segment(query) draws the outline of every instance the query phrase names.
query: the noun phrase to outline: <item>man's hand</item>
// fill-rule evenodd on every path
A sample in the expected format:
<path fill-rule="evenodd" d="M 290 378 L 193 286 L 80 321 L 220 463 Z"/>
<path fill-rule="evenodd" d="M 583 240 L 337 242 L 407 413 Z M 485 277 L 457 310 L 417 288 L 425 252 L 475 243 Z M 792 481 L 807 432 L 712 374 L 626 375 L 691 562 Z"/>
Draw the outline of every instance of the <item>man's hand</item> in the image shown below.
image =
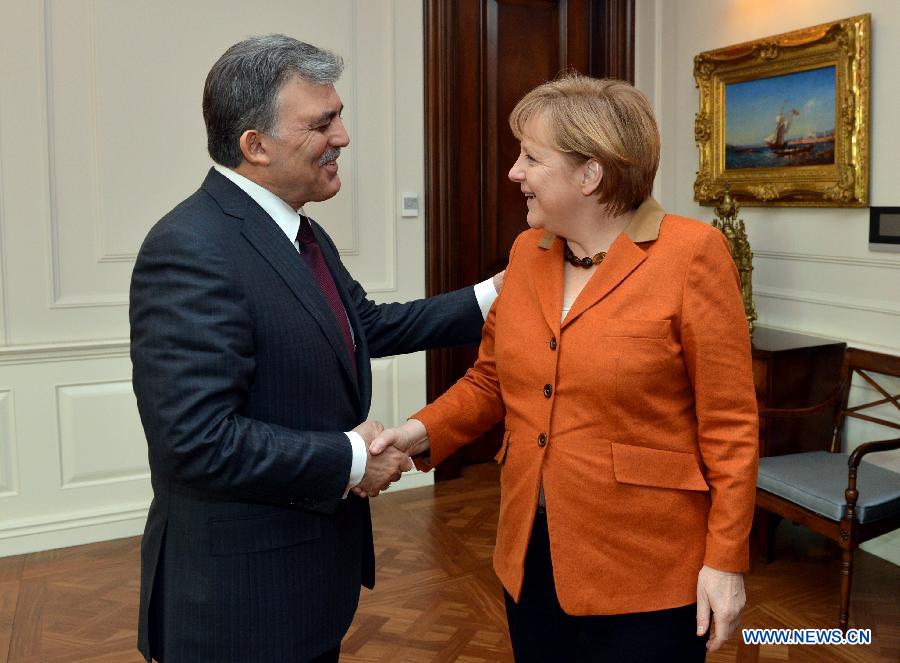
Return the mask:
<path fill-rule="evenodd" d="M 362 423 L 353 429 L 353 431 L 359 434 L 363 439 L 367 447 L 371 444 L 374 439 L 381 434 L 385 427 L 381 422 L 374 420 L 367 420 Z"/>
<path fill-rule="evenodd" d="M 375 497 L 392 483 L 400 478 L 402 472 L 412 468 L 412 464 L 407 455 L 399 452 L 387 455 L 379 459 L 373 459 L 370 451 L 367 458 L 364 475 L 360 483 L 352 489 L 354 493 L 362 497 L 370 496 Z M 367 447 L 385 430 L 381 422 L 374 420 L 367 420 L 352 430 L 362 437 Z"/>
<path fill-rule="evenodd" d="M 714 628 L 707 645 L 708 652 L 718 650 L 730 637 L 738 625 L 741 612 L 746 600 L 742 574 L 720 571 L 704 565 L 699 572 L 697 586 L 697 635 L 702 636 L 710 627 L 710 609 L 714 617 Z"/>
<path fill-rule="evenodd" d="M 499 294 L 502 288 L 504 282 L 505 274 L 505 270 L 495 274 L 492 278 L 494 287 L 497 293 Z"/>
<path fill-rule="evenodd" d="M 362 497 L 375 497 L 392 483 L 400 479 L 403 472 L 413 468 L 413 464 L 408 455 L 400 450 L 390 448 L 377 455 L 373 455 L 370 446 L 364 475 L 362 481 L 352 489 L 354 493 Z"/>

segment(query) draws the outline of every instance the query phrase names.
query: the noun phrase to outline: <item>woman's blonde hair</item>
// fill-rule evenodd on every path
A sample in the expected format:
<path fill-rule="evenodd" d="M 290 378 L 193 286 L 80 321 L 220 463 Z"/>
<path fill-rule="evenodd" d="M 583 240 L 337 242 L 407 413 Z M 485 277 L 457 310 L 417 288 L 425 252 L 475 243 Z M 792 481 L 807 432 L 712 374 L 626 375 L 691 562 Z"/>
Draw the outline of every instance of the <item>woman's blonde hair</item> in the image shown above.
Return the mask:
<path fill-rule="evenodd" d="M 581 162 L 594 158 L 603 168 L 603 178 L 598 189 L 600 203 L 605 204 L 610 215 L 617 216 L 639 206 L 650 194 L 659 162 L 660 140 L 656 122 L 646 97 L 629 83 L 615 79 L 597 79 L 573 73 L 566 73 L 556 79 L 534 88 L 517 103 L 509 118 L 510 127 L 517 139 L 521 140 L 527 120 L 538 115 L 544 120 L 548 135 L 555 148 Z"/>

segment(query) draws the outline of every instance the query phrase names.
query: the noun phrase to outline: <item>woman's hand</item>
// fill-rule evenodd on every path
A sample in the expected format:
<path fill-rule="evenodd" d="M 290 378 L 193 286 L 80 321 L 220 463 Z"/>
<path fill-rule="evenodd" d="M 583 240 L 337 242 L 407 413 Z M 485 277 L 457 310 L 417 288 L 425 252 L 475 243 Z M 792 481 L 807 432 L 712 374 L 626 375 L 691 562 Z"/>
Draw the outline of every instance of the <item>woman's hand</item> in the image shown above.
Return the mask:
<path fill-rule="evenodd" d="M 746 600 L 742 574 L 717 570 L 705 565 L 699 571 L 697 586 L 697 635 L 700 636 L 707 632 L 710 625 L 710 610 L 714 617 L 714 627 L 707 645 L 708 652 L 718 650 L 730 637 L 739 624 L 739 618 Z"/>
<path fill-rule="evenodd" d="M 392 446 L 406 453 L 410 456 L 415 456 L 425 452 L 429 448 L 426 428 L 420 420 L 411 419 L 398 427 L 384 429 L 371 443 L 369 450 L 372 455 L 377 455 Z"/>

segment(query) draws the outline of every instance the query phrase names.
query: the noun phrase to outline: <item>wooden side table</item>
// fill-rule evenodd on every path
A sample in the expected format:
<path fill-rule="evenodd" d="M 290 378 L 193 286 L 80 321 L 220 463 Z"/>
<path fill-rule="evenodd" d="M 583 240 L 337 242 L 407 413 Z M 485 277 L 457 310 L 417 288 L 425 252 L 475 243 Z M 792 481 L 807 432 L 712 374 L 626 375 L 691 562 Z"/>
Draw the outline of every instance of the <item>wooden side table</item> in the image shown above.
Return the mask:
<path fill-rule="evenodd" d="M 759 327 L 754 330 L 752 340 L 753 372 L 759 408 L 800 408 L 822 403 L 837 388 L 846 343 L 831 339 Z M 760 456 L 772 456 L 809 451 L 825 450 L 831 438 L 834 412 L 827 410 L 817 414 L 797 419 L 788 418 L 760 420 Z"/>

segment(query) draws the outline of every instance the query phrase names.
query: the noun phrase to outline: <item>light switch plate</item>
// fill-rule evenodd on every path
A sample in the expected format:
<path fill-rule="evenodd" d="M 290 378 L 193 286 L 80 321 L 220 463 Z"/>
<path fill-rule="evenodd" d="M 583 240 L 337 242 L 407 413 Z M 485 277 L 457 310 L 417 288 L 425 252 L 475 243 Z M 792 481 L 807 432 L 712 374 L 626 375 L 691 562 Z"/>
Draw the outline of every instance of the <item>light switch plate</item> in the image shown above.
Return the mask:
<path fill-rule="evenodd" d="M 401 199 L 401 217 L 415 217 L 419 216 L 419 207 L 418 194 L 414 193 L 403 193 Z"/>

